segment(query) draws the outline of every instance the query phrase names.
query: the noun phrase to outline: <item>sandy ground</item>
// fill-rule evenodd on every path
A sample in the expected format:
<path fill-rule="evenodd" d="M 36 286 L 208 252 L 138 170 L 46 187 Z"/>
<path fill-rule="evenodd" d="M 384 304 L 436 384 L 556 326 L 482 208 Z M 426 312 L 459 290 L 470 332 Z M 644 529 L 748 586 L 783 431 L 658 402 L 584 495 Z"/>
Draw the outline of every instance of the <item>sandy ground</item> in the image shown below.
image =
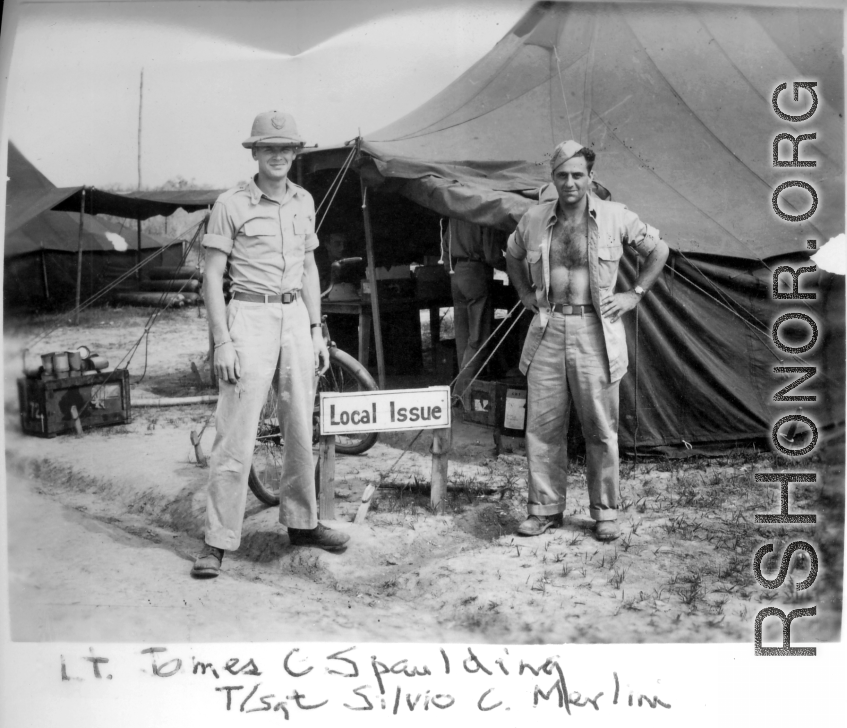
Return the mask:
<path fill-rule="evenodd" d="M 821 524 L 784 531 L 754 524 L 754 514 L 778 511 L 777 489 L 752 485 L 752 473 L 781 466 L 770 454 L 734 451 L 719 458 L 622 463 L 621 540 L 605 545 L 592 539 L 583 468 L 573 463 L 564 527 L 525 540 L 513 534 L 526 508 L 526 462 L 520 449 L 493 458 L 491 431 L 462 423 L 454 424 L 450 499 L 444 515 L 434 515 L 428 506 L 431 437 L 425 433 L 392 469 L 413 435 L 389 434 L 364 456 L 337 458 L 335 527 L 352 535 L 349 548 L 341 554 L 291 547 L 274 510 L 249 497 L 242 546 L 225 560 L 225 574 L 208 582 L 189 578 L 192 557 L 201 548 L 207 471 L 194 462 L 188 433 L 207 422 L 212 406 L 136 409 L 130 424 L 45 440 L 20 433 L 14 380 L 20 371 L 20 350 L 39 330 L 30 322 L 7 322 L 5 356 L 6 447 L 10 588 L 14 640 L 163 641 L 337 640 L 501 643 L 750 641 L 754 614 L 769 604 L 787 609 L 817 604 L 818 618 L 794 622 L 794 639 L 839 639 L 843 528 L 843 451 L 829 445 L 815 468 L 824 475 L 819 488 L 795 493 L 795 510 L 830 514 Z M 130 364 L 135 396 L 207 393 L 189 367 L 194 361 L 207 382 L 206 325 L 195 309 L 165 313 L 153 328 L 145 355 L 144 341 Z M 38 353 L 84 343 L 116 363 L 144 330 L 145 311 L 101 309 L 85 315 L 81 326 L 62 328 L 32 347 Z M 795 558 L 785 588 L 771 591 L 757 585 L 750 563 L 758 546 L 772 540 L 779 555 L 784 545 L 802 536 L 822 545 L 823 568 L 813 588 L 798 595 L 788 585 L 806 577 L 809 563 Z M 383 483 L 364 525 L 351 523 L 367 484 Z M 208 454 L 214 434 L 212 422 L 203 433 L 203 448 Z"/>

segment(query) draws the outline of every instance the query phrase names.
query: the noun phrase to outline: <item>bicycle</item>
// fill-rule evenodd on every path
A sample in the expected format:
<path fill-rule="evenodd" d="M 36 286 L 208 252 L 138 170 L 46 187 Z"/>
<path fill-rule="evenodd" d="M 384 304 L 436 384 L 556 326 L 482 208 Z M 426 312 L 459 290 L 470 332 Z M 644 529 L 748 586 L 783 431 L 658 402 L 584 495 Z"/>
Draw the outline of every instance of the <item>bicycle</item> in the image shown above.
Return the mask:
<path fill-rule="evenodd" d="M 279 505 L 279 486 L 282 462 L 283 444 L 279 424 L 277 391 L 278 383 L 275 377 L 259 419 L 254 453 L 248 480 L 249 487 L 259 500 L 268 505 Z M 354 358 L 337 347 L 330 337 L 325 315 L 321 323 L 322 333 L 329 349 L 330 366 L 318 381 L 313 419 L 313 444 L 317 444 L 319 437 L 319 396 L 321 392 L 342 392 L 371 391 L 379 388 L 365 367 Z M 348 435 L 336 435 L 335 447 L 336 453 L 354 455 L 363 454 L 377 442 L 378 434 L 374 432 Z M 349 262 L 362 259 L 347 259 L 333 263 L 333 283 L 340 277 L 340 268 Z M 319 462 L 314 468 L 316 488 L 319 481 Z M 322 293 L 322 299 L 329 295 L 333 284 Z"/>

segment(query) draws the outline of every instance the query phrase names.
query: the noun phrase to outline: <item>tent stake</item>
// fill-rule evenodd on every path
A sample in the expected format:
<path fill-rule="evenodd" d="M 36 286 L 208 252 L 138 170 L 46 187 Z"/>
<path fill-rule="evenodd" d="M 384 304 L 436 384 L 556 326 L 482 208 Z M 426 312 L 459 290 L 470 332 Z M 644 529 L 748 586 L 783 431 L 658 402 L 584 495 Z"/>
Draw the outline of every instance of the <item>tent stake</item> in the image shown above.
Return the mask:
<path fill-rule="evenodd" d="M 362 193 L 362 206 L 367 256 L 368 275 L 370 282 L 370 294 L 377 360 L 379 388 L 385 390 L 385 373 L 384 356 L 378 295 L 378 287 L 375 270 L 373 239 L 367 197 L 367 187 L 364 181 L 360 176 L 360 182 Z"/>
<path fill-rule="evenodd" d="M 86 191 L 83 186 L 81 196 L 78 247 L 77 273 L 76 288 L 75 313 L 75 325 L 79 326 L 79 311 L 81 300 L 81 282 L 82 272 L 83 250 L 83 233 L 84 219 L 85 197 Z"/>

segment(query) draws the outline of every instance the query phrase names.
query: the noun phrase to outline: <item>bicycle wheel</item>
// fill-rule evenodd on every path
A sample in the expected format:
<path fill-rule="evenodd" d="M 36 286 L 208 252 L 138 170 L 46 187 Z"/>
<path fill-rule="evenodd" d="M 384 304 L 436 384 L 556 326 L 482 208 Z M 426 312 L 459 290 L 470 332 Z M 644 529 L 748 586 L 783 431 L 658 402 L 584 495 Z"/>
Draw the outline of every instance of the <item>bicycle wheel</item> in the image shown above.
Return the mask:
<path fill-rule="evenodd" d="M 247 484 L 259 500 L 271 507 L 280 503 L 279 490 L 281 479 L 283 449 L 284 445 L 281 436 L 277 409 L 278 403 L 276 386 L 274 384 L 270 389 L 258 423 L 256 443 Z M 316 493 L 319 487 L 319 462 L 316 460 L 314 474 Z"/>
<path fill-rule="evenodd" d="M 248 478 L 248 485 L 259 500 L 268 505 L 279 505 L 279 486 L 281 478 L 283 449 L 278 412 L 276 379 L 270 389 L 259 418 L 256 441 L 251 468 Z"/>
<path fill-rule="evenodd" d="M 334 347 L 330 351 L 330 366 L 320 378 L 318 385 L 318 392 L 339 392 L 337 393 L 378 390 L 377 385 L 365 367 L 350 355 Z M 362 454 L 372 447 L 377 441 L 378 433 L 357 433 L 348 435 L 336 435 L 335 448 L 337 453 L 353 455 Z"/>
<path fill-rule="evenodd" d="M 260 415 L 252 463 L 248 478 L 248 485 L 259 500 L 268 505 L 278 505 L 284 443 L 282 439 L 278 411 L 278 383 L 275 377 Z M 365 368 L 345 352 L 332 348 L 330 352 L 330 366 L 318 382 L 318 392 L 348 392 L 376 390 L 378 386 Z M 336 435 L 336 452 L 342 454 L 360 454 L 371 448 L 377 441 L 378 433 L 357 433 L 353 435 Z M 317 396 L 314 414 L 314 442 L 317 442 L 318 424 Z M 317 463 L 315 469 L 316 489 L 319 479 L 319 468 Z"/>

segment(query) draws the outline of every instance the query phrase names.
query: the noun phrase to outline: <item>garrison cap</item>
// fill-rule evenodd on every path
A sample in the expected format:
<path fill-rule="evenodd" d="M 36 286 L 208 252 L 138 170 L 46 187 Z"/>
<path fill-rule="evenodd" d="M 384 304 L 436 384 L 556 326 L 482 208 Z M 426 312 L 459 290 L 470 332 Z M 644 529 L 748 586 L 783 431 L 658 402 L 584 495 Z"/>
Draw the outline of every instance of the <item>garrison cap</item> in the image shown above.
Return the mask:
<path fill-rule="evenodd" d="M 298 132 L 295 120 L 292 115 L 286 112 L 271 111 L 258 114 L 253 123 L 250 137 L 241 143 L 244 148 L 251 148 L 255 146 L 293 146 L 302 147 L 306 144 Z"/>
<path fill-rule="evenodd" d="M 560 143 L 555 149 L 551 161 L 551 171 L 554 172 L 560 166 L 571 158 L 584 147 L 574 140 L 568 140 Z"/>

